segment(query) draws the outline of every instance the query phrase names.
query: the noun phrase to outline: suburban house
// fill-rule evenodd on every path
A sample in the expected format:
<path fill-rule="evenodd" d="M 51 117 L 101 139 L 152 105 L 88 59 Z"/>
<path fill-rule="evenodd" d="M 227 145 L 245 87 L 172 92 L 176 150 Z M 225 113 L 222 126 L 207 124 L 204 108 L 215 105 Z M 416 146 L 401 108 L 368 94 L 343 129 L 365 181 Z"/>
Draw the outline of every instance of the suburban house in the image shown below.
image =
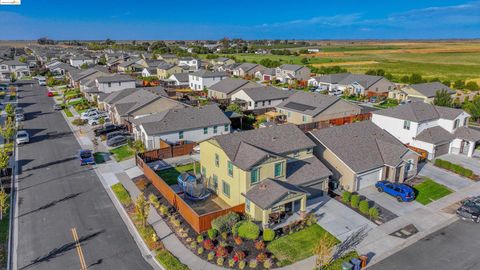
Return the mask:
<path fill-rule="evenodd" d="M 320 128 L 335 125 L 341 125 L 359 120 L 364 120 L 369 118 L 369 114 L 362 114 L 362 109 L 358 106 L 335 96 L 325 95 L 319 93 L 298 91 L 276 106 L 277 113 L 280 113 L 282 120 L 299 125 L 312 124 L 312 128 Z"/>
<path fill-rule="evenodd" d="M 135 79 L 130 76 L 126 75 L 116 74 L 118 75 L 99 77 L 95 79 L 96 86 L 100 92 L 109 93 L 122 90 L 128 88 L 136 88 Z"/>
<path fill-rule="evenodd" d="M 228 77 L 226 73 L 227 72 L 217 72 L 206 70 L 199 70 L 197 71 L 189 74 L 189 85 L 192 90 L 197 91 L 202 91 L 205 89 L 207 89 L 214 84 Z"/>
<path fill-rule="evenodd" d="M 148 66 L 144 59 L 136 58 L 130 58 L 130 59 L 121 63 L 117 65 L 117 71 L 120 73 L 140 73 L 144 70 L 142 69 Z"/>
<path fill-rule="evenodd" d="M 11 78 L 12 74 L 17 78 L 21 78 L 23 77 L 30 76 L 30 71 L 28 63 L 24 63 L 17 60 L 6 60 L 4 61 L 0 60 L 0 79 L 7 80 Z"/>
<path fill-rule="evenodd" d="M 367 187 L 372 186 L 378 181 L 386 179 L 393 182 L 402 182 L 406 179 L 415 176 L 417 172 L 418 154 L 406 147 L 397 139 L 384 130 L 375 125 L 370 121 L 364 121 L 346 125 L 310 131 L 309 136 L 318 144 L 314 149 L 314 153 L 333 173 L 332 180 L 340 185 L 342 189 L 354 192 Z"/>
<path fill-rule="evenodd" d="M 257 83 L 247 80 L 243 79 L 231 78 L 228 77 L 208 87 L 208 97 L 221 100 L 230 99 L 232 95 L 241 89 L 245 89 L 258 87 L 262 86 Z"/>
<path fill-rule="evenodd" d="M 290 91 L 282 90 L 272 86 L 260 86 L 252 88 L 242 88 L 238 91 L 232 94 L 231 98 L 232 102 L 239 104 L 243 111 L 248 111 L 260 112 L 262 113 L 269 109 L 273 109 L 289 97 L 294 91 Z"/>
<path fill-rule="evenodd" d="M 141 75 L 143 77 L 156 77 L 157 73 L 157 68 L 155 67 L 145 67 L 147 68 L 143 68 Z"/>
<path fill-rule="evenodd" d="M 157 72 L 156 76 L 160 79 L 166 79 L 172 74 L 179 73 L 183 73 L 184 71 L 184 69 L 182 67 L 165 62 L 163 62 L 156 67 L 157 71 Z"/>
<path fill-rule="evenodd" d="M 78 68 L 85 64 L 90 65 L 92 65 L 96 63 L 95 59 L 94 59 L 91 57 L 79 55 L 80 56 L 74 56 L 69 59 L 69 62 L 71 66 Z"/>
<path fill-rule="evenodd" d="M 65 75 L 68 74 L 66 73 L 76 68 L 71 66 L 68 64 L 58 61 L 55 61 L 46 66 L 46 68 L 55 76 L 61 75 Z"/>
<path fill-rule="evenodd" d="M 343 73 L 336 74 L 332 74 L 314 77 L 309 80 L 308 84 L 319 88 L 319 90 L 326 90 L 331 94 L 340 92 L 341 93 L 346 92 L 351 95 L 363 95 L 371 97 L 374 96 L 388 96 L 388 93 L 396 89 L 396 85 L 385 78 L 381 76 L 359 74 Z"/>
<path fill-rule="evenodd" d="M 305 81 L 309 79 L 310 77 L 310 69 L 304 66 L 289 64 L 284 64 L 276 68 L 275 73 L 275 78 L 280 81 L 286 83 L 284 82 L 290 83 L 294 81 L 294 80 L 301 81 Z"/>
<path fill-rule="evenodd" d="M 175 86 L 186 86 L 186 88 L 189 84 L 189 77 L 188 73 L 175 73 L 171 75 L 168 78 L 168 80 L 173 81 Z"/>
<path fill-rule="evenodd" d="M 456 92 L 449 87 L 439 82 L 432 82 L 428 83 L 413 84 L 405 87 L 401 90 L 407 94 L 407 99 L 414 101 L 421 101 L 432 104 L 436 93 L 443 90 L 447 91 L 450 95 L 454 95 Z"/>
<path fill-rule="evenodd" d="M 86 82 L 92 82 L 98 77 L 108 76 L 111 75 L 108 71 L 108 69 L 100 66 L 96 66 L 85 70 L 80 70 L 76 69 L 68 71 L 67 76 L 70 81 L 70 86 L 76 88 L 80 88 L 80 83 L 81 81 Z M 92 85 L 89 86 L 93 86 L 93 83 Z"/>
<path fill-rule="evenodd" d="M 164 54 L 162 55 L 158 55 L 157 58 L 159 60 L 163 60 L 163 61 L 168 63 L 172 65 L 177 65 L 179 62 L 179 60 L 177 56 L 173 54 Z"/>
<path fill-rule="evenodd" d="M 200 68 L 201 64 L 200 60 L 197 59 L 192 57 L 182 57 L 178 59 L 178 66 L 184 66 L 188 67 L 193 70 L 197 70 Z"/>
<path fill-rule="evenodd" d="M 255 78 L 256 78 L 262 81 L 270 81 L 275 79 L 276 69 L 274 68 L 265 68 L 267 69 L 256 71 L 255 74 Z"/>
<path fill-rule="evenodd" d="M 457 109 L 432 105 L 431 104 L 418 101 L 383 110 L 379 110 L 372 113 L 372 122 L 389 133 L 400 141 L 418 152 L 423 154 L 425 158 L 432 159 L 442 155 L 450 153 L 457 154 L 463 154 L 472 157 L 476 145 L 480 140 L 480 131 L 468 128 L 468 120 L 470 115 L 461 109 Z"/>
<path fill-rule="evenodd" d="M 217 105 L 213 104 L 199 107 L 185 107 L 175 108 L 137 118 L 132 121 L 133 131 L 135 138 L 143 141 L 148 150 L 160 148 L 161 141 L 170 144 L 175 144 L 182 141 L 189 142 L 199 142 L 210 138 L 216 135 L 229 134 L 231 122 Z"/>
<path fill-rule="evenodd" d="M 202 176 L 206 179 L 211 189 L 224 201 L 231 206 L 245 203 L 245 212 L 255 221 L 261 222 L 264 227 L 268 227 L 275 216 L 288 215 L 298 211 L 305 215 L 307 197 L 321 196 L 327 191 L 329 178 L 331 174 L 330 170 L 313 155 L 313 148 L 317 145 L 296 126 L 287 124 L 217 136 L 200 143 L 200 159 Z"/>
<path fill-rule="evenodd" d="M 258 64 L 250 63 L 241 63 L 233 69 L 232 70 L 232 74 L 233 76 L 242 77 L 242 78 L 246 76 L 253 77 L 257 71 L 261 71 L 267 69 L 263 66 Z"/>
<path fill-rule="evenodd" d="M 225 66 L 230 65 L 235 63 L 235 61 L 229 58 L 223 57 L 218 57 L 220 58 L 213 59 L 209 62 L 214 66 Z"/>

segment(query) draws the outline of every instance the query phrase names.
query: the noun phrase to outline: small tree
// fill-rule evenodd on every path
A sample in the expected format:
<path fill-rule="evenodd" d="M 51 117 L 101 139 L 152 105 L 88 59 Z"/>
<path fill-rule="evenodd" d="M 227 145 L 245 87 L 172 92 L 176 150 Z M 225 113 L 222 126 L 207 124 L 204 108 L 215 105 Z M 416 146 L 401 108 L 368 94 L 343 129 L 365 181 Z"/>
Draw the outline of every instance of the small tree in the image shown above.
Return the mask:
<path fill-rule="evenodd" d="M 317 244 L 314 249 L 314 253 L 316 256 L 316 266 L 320 269 L 327 269 L 325 268 L 332 262 L 335 248 L 336 244 L 335 239 L 329 236 L 329 234 L 323 234 L 318 241 Z"/>
<path fill-rule="evenodd" d="M 360 200 L 359 207 L 359 211 L 364 214 L 367 214 L 369 211 L 369 205 L 367 200 L 362 200 L 361 202 Z"/>
<path fill-rule="evenodd" d="M 5 149 L 5 148 L 0 150 L 0 169 L 1 169 L 3 173 L 9 165 L 10 158 Z M 3 174 L 5 174 L 4 172 Z"/>
<path fill-rule="evenodd" d="M 99 120 L 99 125 L 102 125 L 102 127 L 105 123 L 105 118 L 103 117 L 102 116 Z"/>
<path fill-rule="evenodd" d="M 152 193 L 151 193 L 148 198 L 149 198 L 149 202 L 154 206 L 154 208 L 158 209 L 160 207 L 160 203 L 157 197 L 158 196 L 156 196 Z"/>
<path fill-rule="evenodd" d="M 137 153 L 141 153 L 145 152 L 146 149 L 144 143 L 140 140 L 136 140 L 131 143 L 131 148 Z"/>
<path fill-rule="evenodd" d="M 135 205 L 135 210 L 138 220 L 140 220 L 142 228 L 145 228 L 146 224 L 149 214 L 149 208 L 150 206 L 145 199 L 143 195 L 140 195 L 135 202 L 134 207 Z"/>
<path fill-rule="evenodd" d="M 433 104 L 438 106 L 451 107 L 452 105 L 452 98 L 449 92 L 446 91 L 448 90 L 439 90 L 441 91 L 437 91 L 434 98 Z"/>
<path fill-rule="evenodd" d="M 8 201 L 9 197 L 7 193 L 5 191 L 3 187 L 0 190 L 0 220 L 4 220 L 3 219 L 4 214 L 6 214 L 9 206 L 9 202 Z"/>
<path fill-rule="evenodd" d="M 12 118 L 8 118 L 6 123 L 0 128 L 0 134 L 3 136 L 7 143 L 9 143 L 11 139 L 14 135 L 16 131 L 15 125 L 11 119 Z"/>
<path fill-rule="evenodd" d="M 17 79 L 17 77 L 15 73 L 11 73 L 10 78 L 10 80 L 12 83 L 16 81 Z"/>
<path fill-rule="evenodd" d="M 12 104 L 10 103 L 8 103 L 5 107 L 5 111 L 7 114 L 8 115 L 13 115 L 14 112 L 14 108 Z"/>
<path fill-rule="evenodd" d="M 242 112 L 242 110 L 240 106 L 236 103 L 231 103 L 226 109 L 226 111 L 230 111 L 235 112 L 241 114 Z"/>
<path fill-rule="evenodd" d="M 360 196 L 358 195 L 353 195 L 352 194 L 350 203 L 351 207 L 356 208 L 358 208 L 359 203 L 360 199 Z"/>
<path fill-rule="evenodd" d="M 371 219 L 378 219 L 379 215 L 379 213 L 378 208 L 374 207 L 373 207 L 369 209 L 369 215 Z"/>

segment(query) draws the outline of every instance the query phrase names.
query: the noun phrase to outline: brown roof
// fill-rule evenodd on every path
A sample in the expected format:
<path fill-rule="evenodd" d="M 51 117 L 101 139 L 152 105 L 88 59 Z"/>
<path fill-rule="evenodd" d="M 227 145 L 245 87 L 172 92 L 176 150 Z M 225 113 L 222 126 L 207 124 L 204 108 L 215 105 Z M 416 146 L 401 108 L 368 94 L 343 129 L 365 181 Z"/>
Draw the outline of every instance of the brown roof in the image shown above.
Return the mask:
<path fill-rule="evenodd" d="M 252 187 L 244 196 L 249 200 L 259 207 L 263 209 L 267 209 L 271 207 L 281 200 L 289 195 L 293 194 L 302 195 L 307 193 L 294 185 L 288 183 L 284 181 L 269 179 L 265 179 L 260 182 Z"/>

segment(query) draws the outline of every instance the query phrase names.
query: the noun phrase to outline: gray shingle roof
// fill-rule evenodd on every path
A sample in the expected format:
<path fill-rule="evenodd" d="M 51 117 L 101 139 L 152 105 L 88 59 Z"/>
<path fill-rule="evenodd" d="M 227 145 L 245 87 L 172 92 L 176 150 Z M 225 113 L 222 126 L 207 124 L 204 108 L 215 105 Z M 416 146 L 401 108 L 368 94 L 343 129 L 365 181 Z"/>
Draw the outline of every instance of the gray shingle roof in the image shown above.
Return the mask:
<path fill-rule="evenodd" d="M 135 81 L 135 79 L 127 75 L 115 74 L 117 75 L 110 76 L 98 77 L 97 80 L 100 83 L 105 83 L 120 82 L 124 82 Z"/>
<path fill-rule="evenodd" d="M 465 127 L 464 126 L 462 127 L 457 128 L 454 134 L 456 138 L 462 139 L 470 141 L 476 142 L 480 141 L 480 131 L 471 128 Z"/>
<path fill-rule="evenodd" d="M 287 164 L 286 177 L 288 182 L 295 185 L 299 185 L 308 184 L 315 181 L 331 176 L 332 172 L 316 157 L 313 157 L 302 160 L 298 160 Z"/>
<path fill-rule="evenodd" d="M 396 166 L 400 163 L 403 155 L 410 150 L 394 137 L 368 120 L 356 123 L 311 131 L 310 134 L 323 145 L 329 149 L 341 160 L 355 172 L 359 173 L 378 168 L 385 165 Z"/>
<path fill-rule="evenodd" d="M 290 124 L 263 128 L 247 131 L 217 136 L 214 138 L 232 162 L 238 167 L 244 170 L 248 170 L 263 159 L 269 156 L 279 156 L 314 147 L 315 143 L 310 139 L 295 125 Z"/>
<path fill-rule="evenodd" d="M 199 70 L 193 73 L 190 73 L 190 75 L 192 75 L 205 78 L 212 77 L 226 77 L 227 75 L 227 73 L 222 71 L 214 72 L 215 71 L 203 70 Z"/>
<path fill-rule="evenodd" d="M 456 93 L 451 88 L 439 82 L 431 82 L 429 83 L 413 84 L 409 86 L 411 88 L 419 92 L 425 96 L 430 98 L 435 96 L 436 92 L 439 91 L 443 90 L 447 90 L 448 93 L 452 94 Z"/>
<path fill-rule="evenodd" d="M 424 102 L 413 102 L 411 103 L 402 105 L 387 109 L 371 112 L 374 114 L 381 115 L 414 122 L 423 122 L 430 121 L 442 118 L 451 120 L 454 119 L 462 113 L 463 113 L 463 110 L 432 105 Z"/>
<path fill-rule="evenodd" d="M 287 196 L 293 194 L 305 194 L 307 193 L 295 186 L 284 181 L 270 179 L 266 179 L 253 186 L 245 195 L 245 197 L 259 207 L 263 209 L 267 209 L 271 207 L 276 203 L 280 201 Z"/>
<path fill-rule="evenodd" d="M 192 107 L 172 109 L 164 113 L 149 115 L 147 119 L 140 118 L 144 129 L 149 135 L 170 133 L 172 132 L 183 131 L 218 125 L 221 129 L 224 125 L 232 123 L 219 108 L 215 104 L 199 107 Z"/>
<path fill-rule="evenodd" d="M 104 98 L 103 102 L 107 103 L 108 104 L 113 104 L 118 101 L 129 95 L 138 90 L 139 89 L 133 88 L 127 88 L 129 89 L 125 89 L 118 91 L 113 92 Z"/>
<path fill-rule="evenodd" d="M 441 144 L 443 143 L 452 141 L 455 137 L 449 132 L 443 128 L 439 126 L 435 126 L 424 130 L 420 133 L 417 135 L 415 139 L 421 141 L 433 144 Z"/>
<path fill-rule="evenodd" d="M 319 76 L 314 77 L 315 80 L 319 82 L 327 83 L 332 84 L 337 84 L 345 78 L 350 75 L 352 74 L 350 73 L 338 73 L 336 74 L 330 74 Z"/>
<path fill-rule="evenodd" d="M 189 81 L 188 74 L 189 73 L 177 73 L 170 75 L 173 76 L 180 82 L 187 82 Z"/>
<path fill-rule="evenodd" d="M 261 101 L 272 100 L 285 99 L 287 98 L 294 93 L 294 91 L 290 91 L 282 90 L 272 86 L 260 86 L 262 87 L 250 88 L 245 89 L 242 87 L 243 92 L 247 95 L 254 101 Z"/>
<path fill-rule="evenodd" d="M 291 71 L 296 71 L 304 67 L 304 66 L 289 64 L 281 64 L 283 65 L 279 66 L 279 69 Z"/>
<path fill-rule="evenodd" d="M 211 90 L 229 95 L 236 91 L 241 89 L 245 89 L 255 87 L 259 87 L 260 85 L 254 82 L 248 80 L 231 78 L 225 78 L 225 79 L 218 82 L 209 87 L 209 90 Z"/>

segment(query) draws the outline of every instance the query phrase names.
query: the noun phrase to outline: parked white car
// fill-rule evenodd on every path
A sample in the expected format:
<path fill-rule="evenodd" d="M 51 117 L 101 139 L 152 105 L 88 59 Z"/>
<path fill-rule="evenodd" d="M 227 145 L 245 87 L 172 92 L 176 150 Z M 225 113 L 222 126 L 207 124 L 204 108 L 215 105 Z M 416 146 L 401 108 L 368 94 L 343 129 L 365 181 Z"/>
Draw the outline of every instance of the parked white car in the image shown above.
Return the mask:
<path fill-rule="evenodd" d="M 21 130 L 17 132 L 16 138 L 16 142 L 18 145 L 22 144 L 29 143 L 29 136 L 28 132 L 24 130 Z"/>
<path fill-rule="evenodd" d="M 87 113 L 89 114 L 81 115 L 81 119 L 84 120 L 89 120 L 93 118 L 99 117 L 100 116 L 107 117 L 108 115 L 104 112 L 96 111 L 92 111 L 94 112 Z"/>
<path fill-rule="evenodd" d="M 100 124 L 100 119 L 102 119 L 102 117 L 105 121 L 105 123 L 109 123 L 110 122 L 110 118 L 108 116 L 104 115 L 97 115 L 99 116 L 93 117 L 88 119 L 88 124 L 92 126 L 95 126 Z"/>

